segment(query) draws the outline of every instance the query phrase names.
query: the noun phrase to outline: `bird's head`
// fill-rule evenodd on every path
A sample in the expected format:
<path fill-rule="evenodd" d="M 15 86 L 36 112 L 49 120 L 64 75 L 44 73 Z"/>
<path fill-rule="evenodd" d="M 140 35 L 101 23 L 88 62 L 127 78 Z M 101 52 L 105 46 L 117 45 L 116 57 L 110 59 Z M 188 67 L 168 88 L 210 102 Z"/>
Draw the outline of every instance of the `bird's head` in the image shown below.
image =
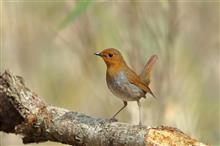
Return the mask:
<path fill-rule="evenodd" d="M 116 65 L 120 65 L 124 63 L 124 60 L 120 52 L 117 50 L 113 48 L 108 48 L 100 52 L 95 53 L 95 55 L 102 57 L 105 62 L 108 68 L 109 67 Z"/>

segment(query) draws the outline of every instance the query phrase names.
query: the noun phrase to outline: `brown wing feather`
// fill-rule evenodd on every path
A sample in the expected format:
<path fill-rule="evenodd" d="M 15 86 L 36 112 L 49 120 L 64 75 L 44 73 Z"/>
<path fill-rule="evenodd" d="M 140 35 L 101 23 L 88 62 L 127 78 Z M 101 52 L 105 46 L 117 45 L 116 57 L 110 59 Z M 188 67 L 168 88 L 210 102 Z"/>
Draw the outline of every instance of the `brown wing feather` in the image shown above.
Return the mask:
<path fill-rule="evenodd" d="M 125 73 L 127 78 L 130 83 L 135 85 L 139 87 L 141 89 L 147 93 L 149 93 L 154 97 L 156 98 L 154 94 L 153 93 L 150 88 L 143 83 L 142 83 L 140 79 L 135 72 L 130 69 L 130 68 L 126 66 Z"/>

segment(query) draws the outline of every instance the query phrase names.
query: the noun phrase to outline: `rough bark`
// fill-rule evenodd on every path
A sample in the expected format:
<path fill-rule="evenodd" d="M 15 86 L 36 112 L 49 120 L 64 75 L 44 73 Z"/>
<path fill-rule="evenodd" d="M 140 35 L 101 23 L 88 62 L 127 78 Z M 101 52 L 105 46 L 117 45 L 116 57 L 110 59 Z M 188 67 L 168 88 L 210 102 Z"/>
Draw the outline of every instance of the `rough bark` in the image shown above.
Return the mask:
<path fill-rule="evenodd" d="M 162 126 L 154 128 L 148 128 L 145 126 L 141 127 L 118 122 L 111 122 L 106 119 L 95 118 L 76 112 L 71 111 L 61 108 L 48 105 L 36 94 L 26 87 L 22 78 L 21 77 L 12 75 L 9 71 L 6 71 L 0 75 L 0 131 L 23 135 L 23 144 L 50 141 L 59 142 L 61 143 L 79 146 L 129 146 L 160 145 L 176 145 L 180 146 L 191 145 L 205 145 L 187 135 L 175 128 Z"/>

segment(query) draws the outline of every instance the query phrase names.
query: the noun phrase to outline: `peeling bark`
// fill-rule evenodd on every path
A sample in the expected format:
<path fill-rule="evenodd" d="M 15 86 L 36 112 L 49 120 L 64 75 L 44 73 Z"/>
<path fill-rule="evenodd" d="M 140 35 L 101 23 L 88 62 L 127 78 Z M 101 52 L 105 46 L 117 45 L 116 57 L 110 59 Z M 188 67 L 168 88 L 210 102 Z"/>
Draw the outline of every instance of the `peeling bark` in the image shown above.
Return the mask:
<path fill-rule="evenodd" d="M 76 112 L 71 111 L 61 108 L 48 105 L 36 94 L 26 87 L 22 78 L 21 77 L 12 75 L 9 71 L 6 71 L 0 75 L 0 131 L 23 135 L 23 144 L 50 141 L 59 142 L 61 143 L 78 146 L 126 146 L 167 145 L 176 145 L 180 146 L 191 145 L 196 145 L 200 146 L 205 144 L 199 142 L 175 128 L 162 126 L 154 128 L 148 128 L 145 126 L 141 127 L 118 122 L 111 122 L 106 119 L 95 118 Z"/>

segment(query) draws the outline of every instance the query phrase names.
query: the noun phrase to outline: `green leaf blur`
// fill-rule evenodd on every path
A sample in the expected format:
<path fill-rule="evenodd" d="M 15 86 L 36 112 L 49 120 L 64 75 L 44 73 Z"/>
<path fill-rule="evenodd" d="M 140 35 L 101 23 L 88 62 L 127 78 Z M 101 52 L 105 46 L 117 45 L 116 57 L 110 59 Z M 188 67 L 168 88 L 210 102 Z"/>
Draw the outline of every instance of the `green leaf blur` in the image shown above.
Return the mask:
<path fill-rule="evenodd" d="M 91 5 L 92 1 L 93 0 L 79 0 L 76 5 L 69 13 L 60 25 L 59 28 L 62 29 L 74 22 L 74 20 L 82 14 L 88 7 L 89 6 Z"/>

